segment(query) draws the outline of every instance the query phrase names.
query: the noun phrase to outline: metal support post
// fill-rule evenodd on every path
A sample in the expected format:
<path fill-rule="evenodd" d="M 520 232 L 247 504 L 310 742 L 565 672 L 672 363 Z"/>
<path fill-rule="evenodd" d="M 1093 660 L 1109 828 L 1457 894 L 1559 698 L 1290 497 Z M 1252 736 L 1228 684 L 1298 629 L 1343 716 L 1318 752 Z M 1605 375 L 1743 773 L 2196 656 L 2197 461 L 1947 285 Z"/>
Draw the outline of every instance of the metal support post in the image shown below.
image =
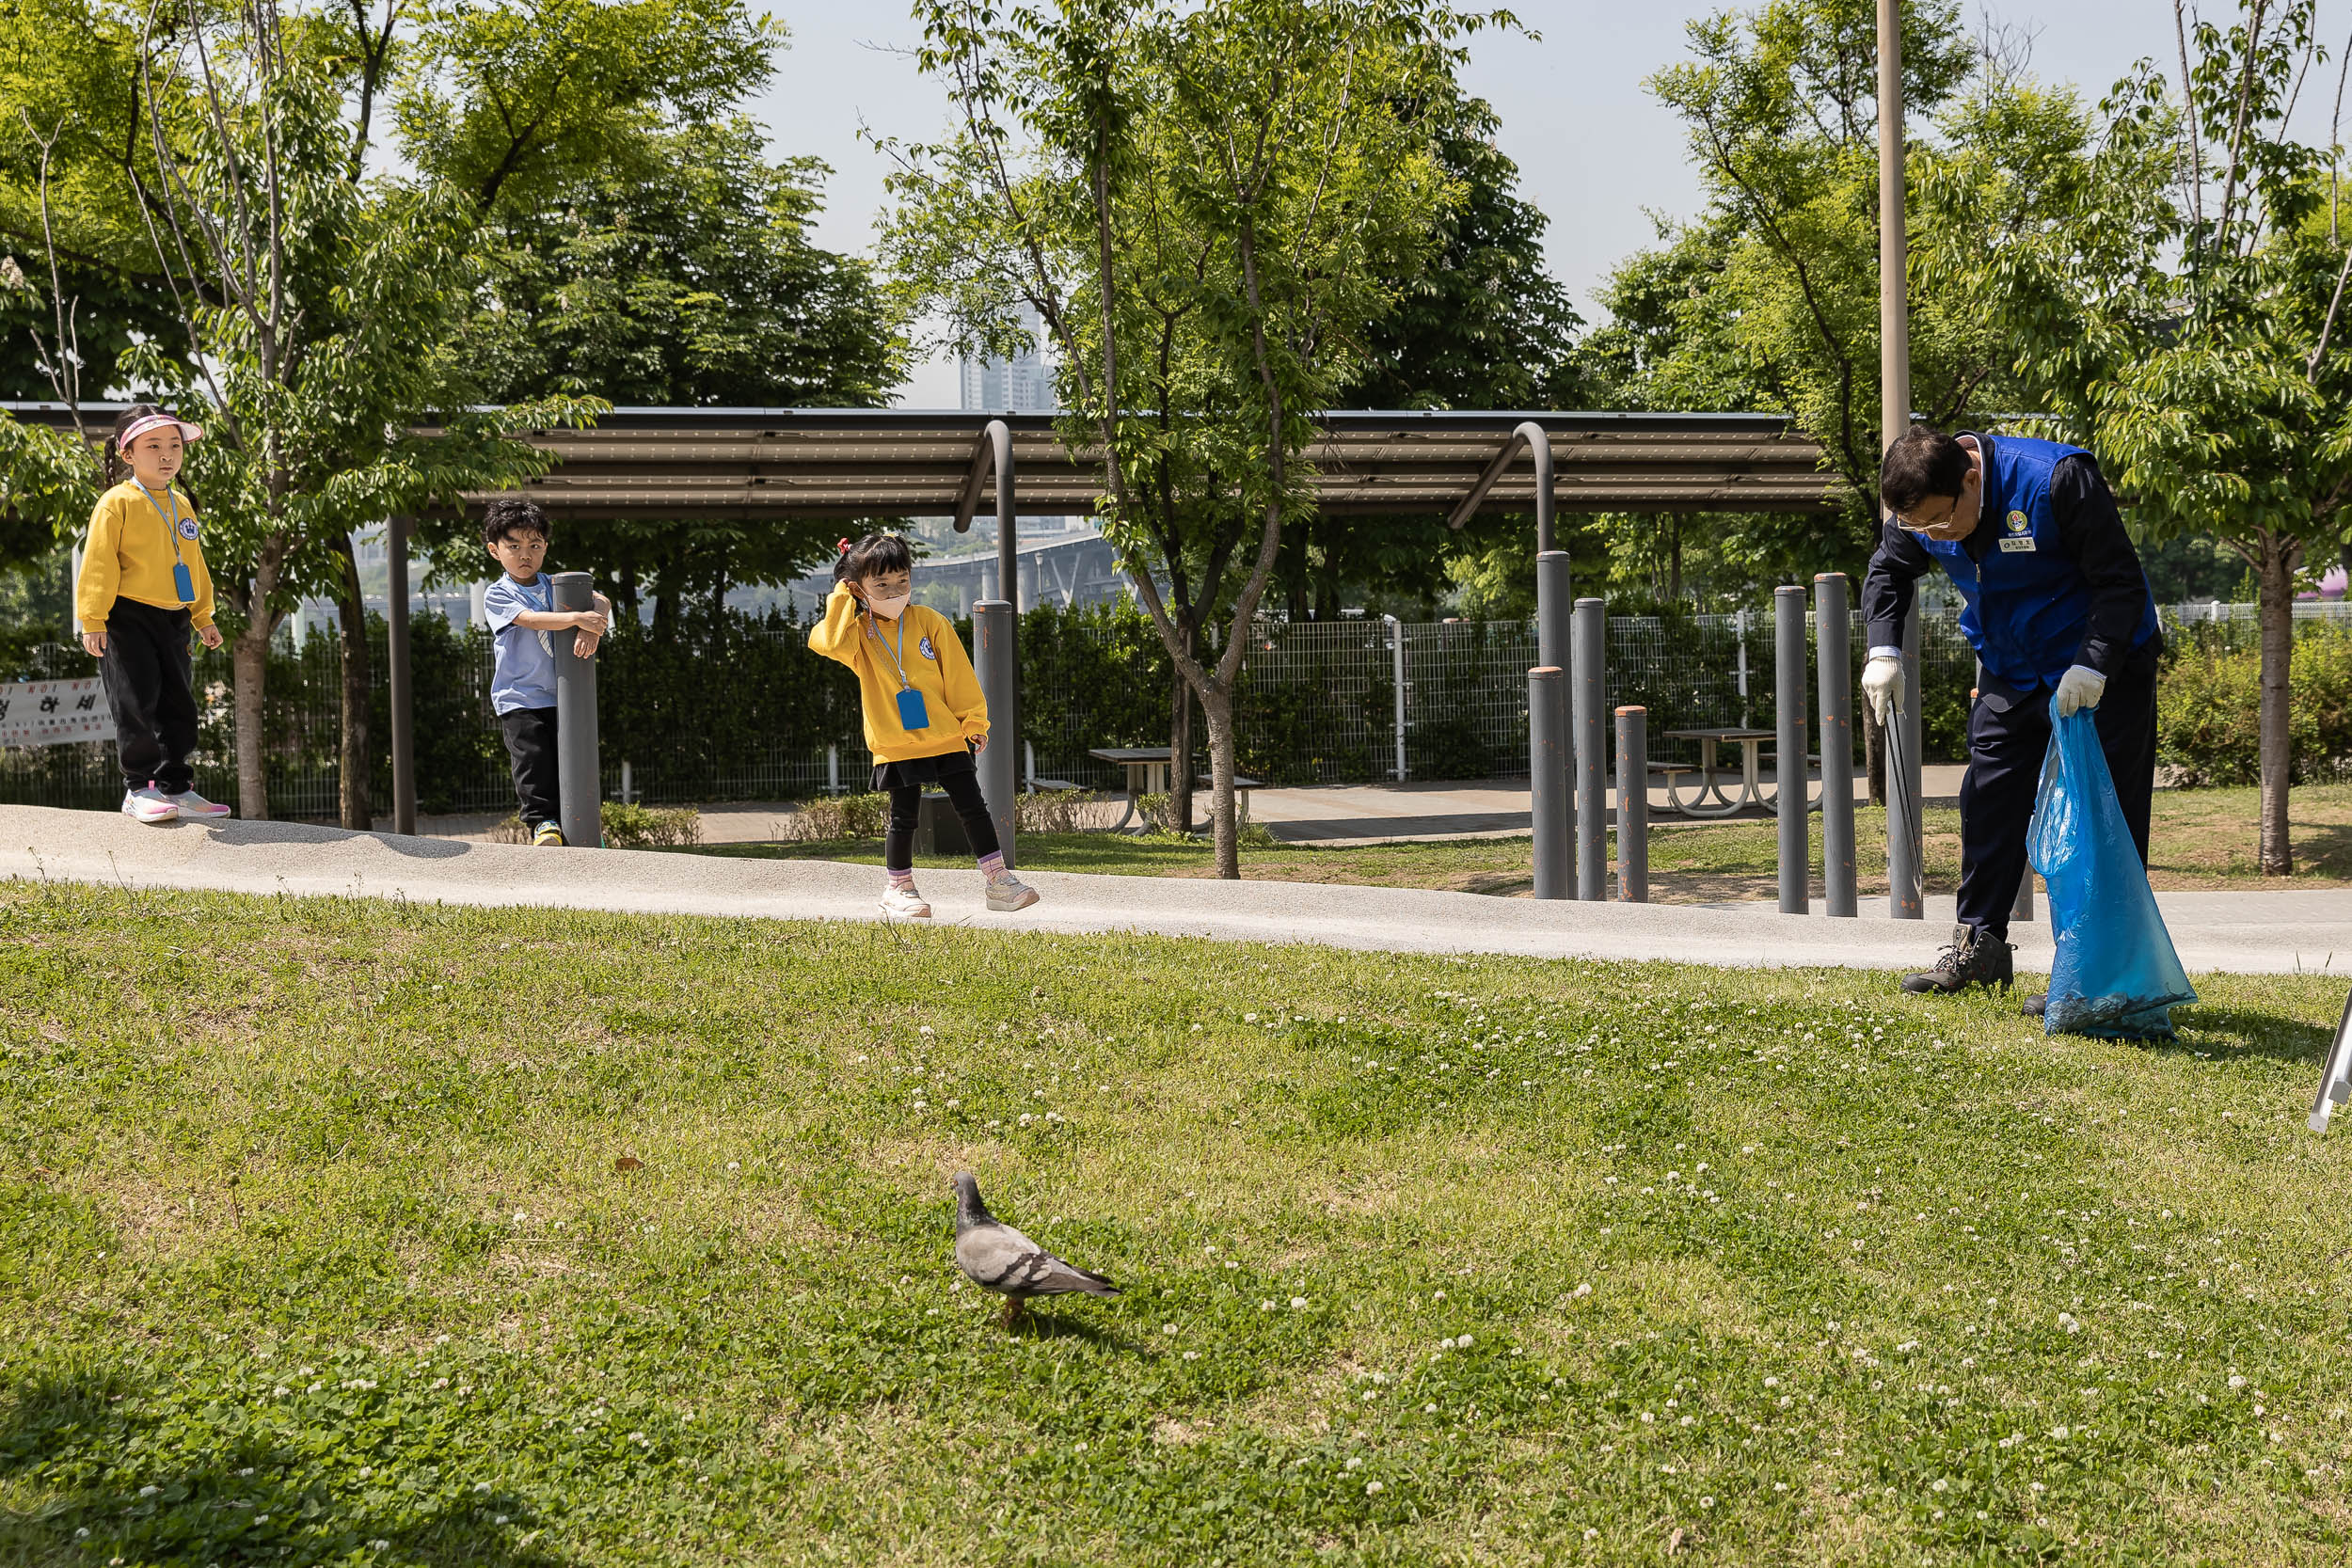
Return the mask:
<path fill-rule="evenodd" d="M 1915 602 L 1904 624 L 1902 638 L 1903 680 L 1900 707 L 1888 726 L 1888 867 L 1890 890 L 1890 913 L 1894 919 L 1924 919 L 1921 853 L 1922 818 L 1921 812 L 1919 640 L 1921 629 Z"/>
<path fill-rule="evenodd" d="M 1009 730 L 997 728 L 996 693 L 1012 691 L 1016 682 L 1014 634 L 1017 620 L 1010 603 L 996 599 L 977 604 L 974 614 L 975 661 L 983 694 L 987 698 L 992 723 L 989 744 L 977 760 L 980 786 L 995 824 L 1000 847 L 1008 869 L 1015 865 L 1014 832 L 1017 785 L 1015 742 Z"/>
<path fill-rule="evenodd" d="M 842 792 L 839 765 L 839 749 L 837 743 L 827 743 L 827 792 L 829 796 L 839 796 Z"/>
<path fill-rule="evenodd" d="M 1606 650 L 1605 601 L 1586 597 L 1575 603 L 1571 634 L 1576 779 L 1574 816 L 1577 848 L 1577 897 L 1588 901 L 1601 901 L 1607 897 L 1606 802 L 1607 754 Z"/>
<path fill-rule="evenodd" d="M 1834 918 L 1858 917 L 1856 856 L 1854 839 L 1851 699 L 1848 582 L 1843 574 L 1830 573 L 1816 576 L 1817 673 L 1820 712 L 1820 749 L 1822 773 L 1823 869 L 1826 914 Z"/>
<path fill-rule="evenodd" d="M 1534 769 L 1530 782 L 1534 842 L 1534 896 L 1539 899 L 1566 899 L 1571 887 L 1567 708 L 1565 673 L 1557 667 L 1542 666 L 1528 671 L 1528 692 Z"/>
<path fill-rule="evenodd" d="M 1647 902 L 1647 803 L 1646 712 L 1643 706 L 1621 706 L 1615 709 L 1617 759 L 1617 849 L 1619 902 Z"/>
<path fill-rule="evenodd" d="M 954 525 L 958 532 L 968 531 L 984 480 L 993 469 L 997 523 L 995 594 L 972 606 L 976 669 L 990 721 L 990 743 L 977 762 L 980 786 L 993 817 L 1006 866 L 1016 864 L 1014 835 L 1018 777 L 1019 712 L 1017 636 L 1020 580 L 1015 518 L 1015 468 L 1009 426 L 1001 419 L 989 420 L 972 454 L 959 497 Z"/>
<path fill-rule="evenodd" d="M 416 786 L 413 757 L 413 687 L 410 652 L 408 551 L 409 518 L 396 515 L 389 520 L 387 532 L 388 587 L 387 604 L 390 768 L 392 787 L 392 828 L 399 834 L 416 833 Z"/>
<path fill-rule="evenodd" d="M 1391 614 L 1384 614 L 1383 619 L 1389 627 L 1391 641 L 1394 737 L 1394 775 L 1399 784 L 1407 779 L 1406 733 L 1406 656 L 1401 620 Z"/>
<path fill-rule="evenodd" d="M 2030 922 L 2034 917 L 2035 897 L 2033 888 L 2033 873 L 2029 864 L 2022 874 L 2017 893 L 2012 902 L 2010 916 L 2011 922 Z"/>
<path fill-rule="evenodd" d="M 1775 809 L 1778 819 L 1778 912 L 1802 915 L 1808 912 L 1810 863 L 1807 824 L 1806 705 L 1804 699 L 1807 653 L 1804 589 L 1790 584 L 1774 589 L 1776 746 L 1775 768 Z"/>
<path fill-rule="evenodd" d="M 575 633 L 564 631 L 549 634 L 554 652 L 557 694 L 559 818 L 565 844 L 575 847 L 601 847 L 600 802 L 601 793 L 595 657 L 581 658 L 573 654 Z M 586 571 L 552 574 L 552 608 L 558 611 L 586 610 L 595 607 L 592 578 Z"/>

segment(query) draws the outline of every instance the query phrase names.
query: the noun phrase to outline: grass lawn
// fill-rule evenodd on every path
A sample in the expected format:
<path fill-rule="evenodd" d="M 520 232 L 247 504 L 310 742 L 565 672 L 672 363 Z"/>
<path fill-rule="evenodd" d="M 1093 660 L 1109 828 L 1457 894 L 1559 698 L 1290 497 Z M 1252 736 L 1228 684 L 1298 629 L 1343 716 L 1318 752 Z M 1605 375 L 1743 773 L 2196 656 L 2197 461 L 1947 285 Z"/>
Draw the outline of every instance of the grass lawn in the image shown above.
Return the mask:
<path fill-rule="evenodd" d="M 2207 979 L 2177 1048 L 2045 1039 L 1997 1000 L 1903 1000 L 1886 976 L 1395 956 L 1177 941 L 464 910 L 7 883 L 0 905 L 0 1561 L 33 1563 L 2341 1563 L 2352 1550 L 2344 1214 L 2352 1140 L 2311 1136 L 2301 1120 L 2341 981 Z M 1119 1300 L 1049 1303 L 1009 1336 L 951 1267 L 947 1176 L 968 1166 L 1002 1214 L 1128 1289 Z"/>
<path fill-rule="evenodd" d="M 1532 893 L 1532 845 L 1522 838 L 1414 843 L 1337 849 L 1300 847 L 1244 847 L 1244 878 L 1420 887 L 1514 895 Z M 2157 792 L 2152 820 L 2151 881 L 2159 890 L 2243 888 L 2273 891 L 2282 884 L 2255 874 L 2256 791 L 2249 788 Z M 1652 899 L 1661 903 L 1773 898 L 1777 891 L 1777 824 L 1770 819 L 1692 824 L 1654 818 L 1649 849 Z M 1024 836 L 1020 851 L 1023 865 L 1059 871 L 1205 877 L 1213 874 L 1213 854 L 1207 844 L 1165 837 L 1075 833 Z M 2352 885 L 2352 785 L 2299 787 L 2293 795 L 2296 888 Z M 1931 808 L 1924 825 L 1927 890 L 1949 894 L 1958 886 L 1960 853 L 1958 811 Z M 801 844 L 742 844 L 707 847 L 700 852 L 755 857 L 818 858 L 881 864 L 880 840 Z M 1863 807 L 1855 815 L 1861 892 L 1885 895 L 1884 811 Z M 1821 823 L 1810 822 L 1817 897 Z M 922 864 L 966 866 L 967 856 L 923 860 Z"/>

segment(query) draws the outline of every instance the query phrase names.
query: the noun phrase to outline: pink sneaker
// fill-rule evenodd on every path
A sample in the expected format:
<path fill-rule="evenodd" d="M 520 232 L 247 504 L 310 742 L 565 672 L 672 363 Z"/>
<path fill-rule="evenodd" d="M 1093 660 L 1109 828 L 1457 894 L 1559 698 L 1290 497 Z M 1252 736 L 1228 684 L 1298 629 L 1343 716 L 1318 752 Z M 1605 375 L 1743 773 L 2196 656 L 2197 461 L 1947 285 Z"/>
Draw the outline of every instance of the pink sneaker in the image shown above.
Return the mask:
<path fill-rule="evenodd" d="M 145 786 L 127 792 L 120 809 L 125 815 L 141 823 L 153 825 L 174 821 L 180 815 L 180 808 L 172 798 L 151 783 Z"/>
<path fill-rule="evenodd" d="M 191 788 L 167 797 L 177 806 L 179 815 L 184 817 L 215 818 L 230 816 L 234 809 L 226 804 L 210 801 Z"/>

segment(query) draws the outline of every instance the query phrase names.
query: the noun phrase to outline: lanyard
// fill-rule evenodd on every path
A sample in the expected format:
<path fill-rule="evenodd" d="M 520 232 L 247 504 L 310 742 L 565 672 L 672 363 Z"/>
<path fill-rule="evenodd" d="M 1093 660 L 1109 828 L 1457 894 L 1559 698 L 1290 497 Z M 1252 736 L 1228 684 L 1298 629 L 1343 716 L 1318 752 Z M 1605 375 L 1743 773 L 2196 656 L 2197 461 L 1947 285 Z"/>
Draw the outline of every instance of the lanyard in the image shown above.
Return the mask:
<path fill-rule="evenodd" d="M 179 523 L 175 493 L 167 485 L 164 494 L 166 501 L 170 502 L 169 513 L 167 518 L 165 502 L 156 500 L 155 495 L 141 483 L 135 480 L 133 482 L 149 500 L 158 517 L 166 517 L 167 536 L 174 551 L 175 564 L 182 563 L 183 559 L 180 548 Z"/>
<path fill-rule="evenodd" d="M 875 617 L 875 638 L 891 655 L 899 674 L 902 690 L 910 689 L 912 684 L 906 673 L 902 658 L 903 640 L 905 618 L 903 612 L 898 620 L 898 645 L 895 649 L 882 637 L 879 617 Z"/>

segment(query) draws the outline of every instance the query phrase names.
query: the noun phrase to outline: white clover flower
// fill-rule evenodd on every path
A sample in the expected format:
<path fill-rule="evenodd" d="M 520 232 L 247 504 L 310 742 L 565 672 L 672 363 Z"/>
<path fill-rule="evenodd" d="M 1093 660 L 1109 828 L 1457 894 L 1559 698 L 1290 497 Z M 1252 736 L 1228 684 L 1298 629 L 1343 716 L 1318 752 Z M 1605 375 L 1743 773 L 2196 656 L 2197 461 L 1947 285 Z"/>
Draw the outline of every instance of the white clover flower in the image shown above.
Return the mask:
<path fill-rule="evenodd" d="M 2057 1319 L 2058 1325 L 2066 1333 L 2071 1335 L 2080 1332 L 2081 1323 L 2069 1313 L 2059 1312 Z"/>
<path fill-rule="evenodd" d="M 1939 1479 L 1931 1484 L 1931 1490 L 1940 1494 L 1948 1490 L 1948 1481 L 1944 1479 Z"/>
<path fill-rule="evenodd" d="M 1293 1309 L 1303 1309 L 1309 1306 L 1308 1298 L 1301 1296 L 1295 1296 L 1290 1299 L 1290 1305 Z"/>
<path fill-rule="evenodd" d="M 2057 1425 L 2050 1430 L 2050 1435 L 2054 1440 L 2064 1441 L 2070 1437 L 2070 1429 L 2065 1425 Z"/>
<path fill-rule="evenodd" d="M 1367 1496 L 1375 1496 L 1381 1493 L 1384 1489 L 1383 1483 L 1375 1480 L 1365 1482 L 1365 1491 Z"/>

